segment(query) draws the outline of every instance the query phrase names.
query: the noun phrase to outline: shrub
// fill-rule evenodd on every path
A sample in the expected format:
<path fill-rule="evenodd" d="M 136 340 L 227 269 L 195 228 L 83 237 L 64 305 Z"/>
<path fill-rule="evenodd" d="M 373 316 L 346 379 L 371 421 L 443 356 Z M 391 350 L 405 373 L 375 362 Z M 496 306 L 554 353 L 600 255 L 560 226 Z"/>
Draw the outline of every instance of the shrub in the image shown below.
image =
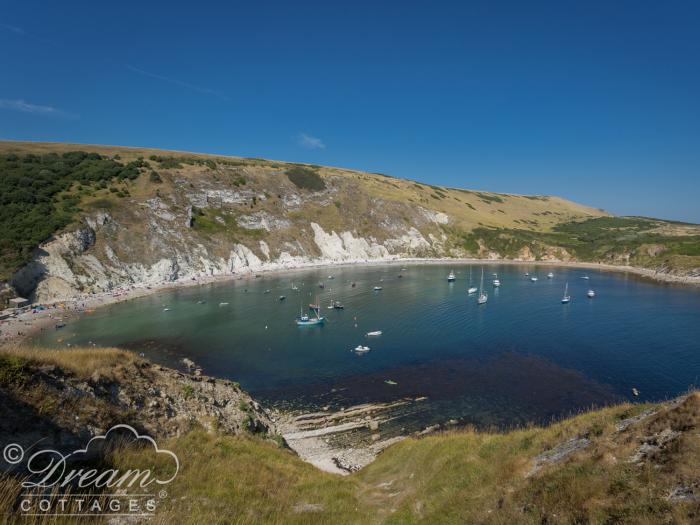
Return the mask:
<path fill-rule="evenodd" d="M 326 189 L 326 185 L 320 175 L 313 170 L 309 168 L 301 166 L 293 166 L 292 168 L 288 169 L 286 173 L 290 181 L 296 186 L 301 189 L 305 189 L 311 191 L 321 191 Z"/>

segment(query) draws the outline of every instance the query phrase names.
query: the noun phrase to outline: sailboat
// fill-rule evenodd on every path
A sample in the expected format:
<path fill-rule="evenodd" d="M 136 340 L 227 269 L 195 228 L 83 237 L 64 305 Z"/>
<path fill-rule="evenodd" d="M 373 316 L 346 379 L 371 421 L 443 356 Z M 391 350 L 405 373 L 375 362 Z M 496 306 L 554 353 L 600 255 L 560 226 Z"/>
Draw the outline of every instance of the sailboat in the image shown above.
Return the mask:
<path fill-rule="evenodd" d="M 501 283 L 497 276 L 497 274 L 494 274 L 495 278 L 493 279 L 493 283 L 494 287 L 500 287 Z"/>
<path fill-rule="evenodd" d="M 298 288 L 292 281 L 292 284 L 291 289 L 295 291 L 299 289 Z"/>
<path fill-rule="evenodd" d="M 310 303 L 309 306 L 310 309 L 316 311 L 320 310 L 320 304 L 318 296 L 316 296 L 315 303 Z"/>
<path fill-rule="evenodd" d="M 470 285 L 467 291 L 469 295 L 476 293 L 478 289 L 476 287 L 472 286 L 471 287 L 472 275 L 472 269 L 470 265 L 469 270 L 469 285 Z"/>
<path fill-rule="evenodd" d="M 453 282 L 457 279 L 456 278 L 454 271 L 450 271 L 449 276 L 448 274 L 447 281 L 449 282 Z"/>
<path fill-rule="evenodd" d="M 564 294 L 561 301 L 563 303 L 561 304 L 566 304 L 570 302 L 572 296 L 568 295 L 568 281 L 565 286 L 565 289 Z"/>
<path fill-rule="evenodd" d="M 327 309 L 333 309 L 334 307 L 334 303 L 332 297 L 332 290 L 333 289 L 329 290 L 330 294 L 330 301 L 328 306 Z"/>
<path fill-rule="evenodd" d="M 549 279 L 552 279 L 554 276 L 553 272 L 549 272 L 547 275 L 548 280 Z"/>
<path fill-rule="evenodd" d="M 481 281 L 480 286 L 480 293 L 477 301 L 479 305 L 484 304 L 487 302 L 488 298 L 487 294 L 484 292 L 483 287 L 483 279 L 484 275 L 483 268 L 482 269 Z"/>

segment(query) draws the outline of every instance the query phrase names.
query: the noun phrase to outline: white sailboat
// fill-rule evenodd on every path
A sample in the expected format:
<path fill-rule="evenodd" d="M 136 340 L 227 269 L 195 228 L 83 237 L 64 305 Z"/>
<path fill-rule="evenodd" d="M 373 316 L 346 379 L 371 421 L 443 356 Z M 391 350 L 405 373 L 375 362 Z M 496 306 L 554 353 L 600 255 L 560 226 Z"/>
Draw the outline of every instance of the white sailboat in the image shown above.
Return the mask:
<path fill-rule="evenodd" d="M 501 283 L 497 276 L 497 274 L 494 274 L 495 278 L 493 280 L 493 286 L 496 287 L 500 287 Z"/>
<path fill-rule="evenodd" d="M 553 272 L 549 272 L 547 275 L 548 280 L 549 279 L 552 279 L 554 276 Z"/>
<path fill-rule="evenodd" d="M 565 289 L 564 294 L 561 301 L 563 303 L 561 304 L 566 304 L 570 302 L 572 296 L 568 295 L 568 281 L 565 286 Z"/>
<path fill-rule="evenodd" d="M 449 276 L 448 274 L 447 281 L 449 282 L 453 282 L 457 279 L 456 278 L 454 271 L 450 271 Z"/>
<path fill-rule="evenodd" d="M 477 292 L 477 287 L 472 286 L 472 269 L 470 265 L 469 270 L 469 287 L 467 291 L 469 295 L 473 294 Z"/>
<path fill-rule="evenodd" d="M 484 274 L 483 269 L 482 267 L 482 272 L 480 286 L 480 293 L 477 302 L 479 305 L 484 304 L 488 301 L 488 296 L 483 289 L 483 280 Z"/>

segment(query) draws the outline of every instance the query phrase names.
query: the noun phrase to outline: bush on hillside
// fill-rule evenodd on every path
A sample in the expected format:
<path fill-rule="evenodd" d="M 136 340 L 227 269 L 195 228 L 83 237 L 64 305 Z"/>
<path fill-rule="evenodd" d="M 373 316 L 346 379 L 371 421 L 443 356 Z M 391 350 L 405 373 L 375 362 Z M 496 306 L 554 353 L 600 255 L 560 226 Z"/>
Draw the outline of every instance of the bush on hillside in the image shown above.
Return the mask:
<path fill-rule="evenodd" d="M 299 188 L 314 191 L 321 191 L 326 189 L 326 185 L 320 175 L 313 170 L 309 168 L 301 166 L 293 166 L 286 171 L 287 176 L 292 183 Z"/>

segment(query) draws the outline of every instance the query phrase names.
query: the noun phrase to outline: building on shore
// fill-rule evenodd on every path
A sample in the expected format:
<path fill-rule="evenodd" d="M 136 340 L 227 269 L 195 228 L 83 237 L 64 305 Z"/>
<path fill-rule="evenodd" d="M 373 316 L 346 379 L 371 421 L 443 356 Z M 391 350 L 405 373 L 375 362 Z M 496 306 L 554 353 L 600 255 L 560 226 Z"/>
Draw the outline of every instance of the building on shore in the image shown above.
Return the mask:
<path fill-rule="evenodd" d="M 21 308 L 30 304 L 29 300 L 21 297 L 17 297 L 13 298 L 8 301 L 11 308 Z"/>

